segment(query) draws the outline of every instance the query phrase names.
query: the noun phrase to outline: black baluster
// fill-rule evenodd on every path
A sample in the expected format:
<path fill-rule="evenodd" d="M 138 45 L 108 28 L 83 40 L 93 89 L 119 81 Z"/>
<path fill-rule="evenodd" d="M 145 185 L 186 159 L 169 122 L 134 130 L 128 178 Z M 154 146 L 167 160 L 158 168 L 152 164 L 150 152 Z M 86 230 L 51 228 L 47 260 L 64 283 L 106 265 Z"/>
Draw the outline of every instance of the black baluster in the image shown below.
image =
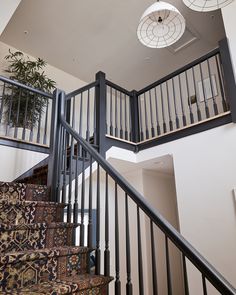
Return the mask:
<path fill-rule="evenodd" d="M 153 227 L 153 223 L 151 219 L 150 220 L 150 224 L 151 242 L 151 251 L 152 269 L 152 279 L 153 291 L 153 295 L 158 295 L 158 291 L 157 276 L 156 259 L 156 255 L 155 251 L 156 251 L 154 235 Z"/>
<path fill-rule="evenodd" d="M 29 97 L 29 92 L 27 92 L 26 102 L 25 107 L 25 113 L 24 118 L 23 129 L 22 136 L 22 140 L 25 140 L 25 135 L 26 131 L 24 130 L 26 130 L 27 120 L 28 105 Z"/>
<path fill-rule="evenodd" d="M 202 67 L 201 63 L 199 64 L 200 72 L 201 79 L 203 94 L 205 107 L 206 117 L 209 118 L 210 116 L 208 104 L 206 95 L 204 82 L 203 75 Z"/>
<path fill-rule="evenodd" d="M 186 260 L 185 256 L 182 252 L 183 271 L 184 275 L 184 281 L 185 295 L 189 295 L 189 292 L 188 279 L 187 273 Z"/>
<path fill-rule="evenodd" d="M 66 201 L 66 180 L 67 164 L 67 133 L 65 129 L 64 128 L 63 137 L 63 177 L 62 194 L 62 203 L 65 203 Z"/>
<path fill-rule="evenodd" d="M 207 291 L 206 280 L 205 276 L 202 274 L 202 278 L 203 292 L 204 295 L 207 295 Z"/>
<path fill-rule="evenodd" d="M 40 109 L 38 123 L 37 139 L 37 143 L 40 143 L 41 132 L 40 128 L 41 130 L 41 125 L 42 113 L 42 109 L 41 111 L 42 107 L 42 100 L 43 98 L 42 97 L 38 99 L 40 100 L 39 104 L 40 102 Z"/>
<path fill-rule="evenodd" d="M 75 196 L 73 208 L 73 223 L 78 223 L 78 185 L 79 187 L 78 180 L 78 174 L 79 150 L 79 142 L 77 142 L 75 146 Z M 76 230 L 75 228 L 74 232 L 73 241 L 75 246 L 76 238 Z"/>
<path fill-rule="evenodd" d="M 87 98 L 88 96 L 87 105 L 87 122 L 86 135 L 86 139 L 89 143 L 90 133 L 90 89 L 88 90 L 88 94 Z"/>
<path fill-rule="evenodd" d="M 199 106 L 199 102 L 197 97 L 197 93 L 196 89 L 197 89 L 196 83 L 195 72 L 194 67 L 192 67 L 192 71 L 194 84 L 194 89 L 196 98 L 197 112 L 198 121 L 201 121 L 202 120 L 201 111 Z"/>
<path fill-rule="evenodd" d="M 125 110 L 125 139 L 128 140 L 128 135 L 127 120 L 127 102 L 126 95 L 124 95 L 124 100 L 125 108 L 124 112 Z"/>
<path fill-rule="evenodd" d="M 129 98 L 129 103 L 128 101 L 129 105 L 129 140 L 132 141 L 133 141 L 134 138 L 134 142 L 136 142 L 136 138 L 137 134 L 136 132 L 134 136 L 133 133 L 132 128 L 133 130 L 132 121 L 132 109 L 131 111 L 132 107 L 131 105 L 132 93 L 131 96 Z M 138 112 L 135 112 L 136 116 L 137 117 L 135 122 L 137 123 L 137 128 L 134 130 L 138 130 L 139 133 L 138 127 L 139 129 L 139 123 Z M 138 104 L 135 104 L 135 108 L 137 105 Z M 137 95 L 136 98 L 137 100 Z"/>
<path fill-rule="evenodd" d="M 100 275 L 101 263 L 101 259 L 100 240 L 100 167 L 98 162 L 97 165 L 97 193 L 97 197 L 96 204 L 97 208 L 96 223 L 96 260 L 95 273 L 96 275 Z"/>
<path fill-rule="evenodd" d="M 22 89 L 20 89 L 18 99 L 17 108 L 16 121 L 14 122 L 15 124 L 14 134 L 14 138 L 17 138 L 18 132 L 19 114 L 20 116 L 20 107 L 21 99 Z M 15 116 L 15 114 L 13 114 L 13 119 Z"/>
<path fill-rule="evenodd" d="M 93 161 L 91 154 L 90 156 L 90 160 L 89 177 L 89 207 L 88 230 L 88 242 L 87 244 L 90 249 L 93 247 L 92 242 L 93 232 L 92 215 L 92 184 L 93 186 L 92 180 L 93 182 L 92 173 L 92 159 Z"/>
<path fill-rule="evenodd" d="M 68 156 L 67 154 L 67 158 L 69 155 L 69 179 L 68 192 L 68 196 L 67 213 L 67 222 L 69 223 L 71 222 L 72 208 L 72 167 L 74 147 L 74 139 L 72 135 L 68 135 L 70 136 L 70 146 L 68 148 L 70 152 Z"/>
<path fill-rule="evenodd" d="M 138 265 L 139 283 L 139 294 L 142 295 L 144 294 L 144 290 L 143 275 L 143 265 L 142 248 L 142 240 L 141 236 L 140 219 L 140 211 L 138 205 L 137 208 L 137 229 L 138 247 Z"/>
<path fill-rule="evenodd" d="M 121 290 L 120 273 L 120 265 L 119 246 L 119 217 L 118 200 L 117 183 L 115 183 L 115 269 L 116 273 L 115 280 L 115 295 L 121 295 Z"/>
<path fill-rule="evenodd" d="M 150 112 L 151 126 L 151 136 L 154 137 L 155 135 L 154 127 L 153 118 L 153 114 L 152 103 L 151 90 L 149 90 L 149 100 Z"/>
<path fill-rule="evenodd" d="M 157 131 L 157 135 L 160 135 L 161 133 L 159 121 L 158 108 L 158 101 L 156 87 L 154 88 L 155 94 L 155 102 L 156 116 L 156 121 Z"/>
<path fill-rule="evenodd" d="M 8 136 L 9 128 L 9 126 L 11 122 L 10 123 L 11 119 L 11 114 L 12 110 L 13 98 L 14 92 L 13 87 L 11 92 L 10 99 L 10 103 L 8 116 L 7 120 L 6 131 L 5 135 Z"/>
<path fill-rule="evenodd" d="M 219 64 L 218 55 L 215 56 L 215 57 L 217 69 L 217 72 L 218 74 L 220 87 L 222 100 L 222 104 L 224 112 L 228 111 L 228 109 L 225 97 L 223 82 L 222 76 Z"/>
<path fill-rule="evenodd" d="M 171 111 L 170 102 L 169 91 L 168 82 L 166 82 L 167 99 L 168 107 L 169 121 L 169 123 L 170 131 L 174 130 L 173 129 L 173 124 L 171 116 Z"/>
<path fill-rule="evenodd" d="M 129 219 L 129 215 L 128 200 L 128 196 L 126 192 L 125 195 L 125 211 L 126 229 L 126 262 L 127 274 L 126 293 L 128 295 L 132 295 L 133 293 L 132 289 L 131 274 L 131 261 L 130 242 L 130 238 Z"/>
<path fill-rule="evenodd" d="M 105 276 L 109 276 L 110 274 L 110 259 L 109 240 L 109 205 L 108 186 L 108 174 L 106 171 L 105 193 L 105 242 L 104 261 L 104 274 Z"/>
<path fill-rule="evenodd" d="M 84 223 L 84 219 L 85 201 L 85 152 L 83 148 L 82 149 L 82 175 L 81 192 L 81 217 L 80 234 L 80 246 L 84 247 L 84 231 L 85 227 Z"/>
<path fill-rule="evenodd" d="M 46 111 L 45 118 L 45 122 L 44 133 L 43 144 L 46 144 L 47 142 L 47 134 L 48 120 L 48 114 L 49 104 L 49 100 L 47 97 L 46 101 L 47 99 Z"/>
<path fill-rule="evenodd" d="M 122 94 L 120 91 L 120 137 L 122 140 L 123 136 L 123 115 L 122 100 Z"/>
<path fill-rule="evenodd" d="M 144 92 L 144 106 L 145 120 L 145 125 L 146 135 L 146 139 L 149 139 L 149 135 L 148 124 L 148 119 L 147 108 L 146 95 Z"/>
<path fill-rule="evenodd" d="M 163 91 L 162 84 L 160 84 L 161 98 L 162 111 L 163 125 L 163 132 L 165 133 L 167 132 L 167 128 L 166 124 L 165 115 L 164 105 L 163 96 Z"/>
<path fill-rule="evenodd" d="M 186 126 L 187 124 L 185 113 L 183 102 L 182 87 L 180 76 L 179 74 L 178 76 L 179 86 L 180 98 L 181 104 L 182 114 L 183 126 Z"/>
<path fill-rule="evenodd" d="M 79 135 L 82 136 L 82 129 L 83 115 L 83 93 L 81 93 L 80 99 L 81 97 L 80 106 L 80 111 L 79 126 Z"/>
<path fill-rule="evenodd" d="M 187 92 L 188 102 L 190 114 L 190 121 L 192 125 L 194 122 L 194 118 L 192 110 L 191 98 L 190 97 L 189 85 L 187 71 L 185 71 L 185 76 L 186 82 Z"/>
<path fill-rule="evenodd" d="M 139 115 L 140 121 L 140 140 L 142 141 L 144 140 L 143 125 L 143 117 L 141 103 L 141 96 L 138 96 Z"/>
<path fill-rule="evenodd" d="M 72 107 L 72 128 L 75 129 L 75 97 L 71 98 L 72 101 L 73 102 Z"/>
<path fill-rule="evenodd" d="M 33 102 L 33 107 L 31 117 L 31 122 L 33 122 L 33 114 L 35 113 L 36 103 L 36 94 L 34 94 L 33 98 L 32 96 Z M 31 124 L 30 134 L 30 138 L 29 141 L 31 142 L 33 141 L 34 125 L 35 124 Z"/>
<path fill-rule="evenodd" d="M 168 242 L 168 238 L 165 234 L 165 244 L 166 258 L 166 262 L 167 278 L 167 283 L 168 295 L 172 295 L 172 290 L 171 273 L 170 265 L 169 250 Z"/>
<path fill-rule="evenodd" d="M 113 135 L 113 102 L 112 91 L 112 87 L 110 87 L 110 135 Z"/>
<path fill-rule="evenodd" d="M 117 90 L 115 90 L 115 137 L 118 137 L 118 103 Z"/>
<path fill-rule="evenodd" d="M 63 131 L 62 127 L 60 127 L 60 131 L 58 137 L 58 146 L 61 148 L 57 149 L 58 159 L 58 164 L 56 168 L 57 170 L 56 184 L 56 188 L 55 192 L 51 192 L 51 195 L 55 194 L 55 198 L 53 198 L 57 201 L 55 202 L 62 203 L 61 196 L 61 180 L 62 170 L 63 152 Z"/>
<path fill-rule="evenodd" d="M 216 99 L 214 93 L 213 84 L 211 70 L 210 66 L 209 59 L 207 59 L 207 64 L 209 76 L 210 82 L 211 92 L 213 100 L 213 104 L 214 114 L 217 115 L 218 115 L 218 108 L 216 103 Z"/>
<path fill-rule="evenodd" d="M 177 129 L 180 128 L 179 118 L 178 115 L 176 103 L 176 99 L 175 88 L 174 80 L 173 78 L 171 79 L 172 83 L 172 87 L 174 102 L 175 117 L 176 127 Z"/>
<path fill-rule="evenodd" d="M 3 85 L 2 97 L 1 95 L 2 99 L 1 100 L 0 115 L 0 124 L 2 122 L 3 114 L 3 109 L 5 97 L 5 82 Z"/>
<path fill-rule="evenodd" d="M 93 136 L 94 145 L 97 145 L 97 130 L 96 121 L 97 123 L 96 116 L 96 99 L 95 90 L 94 93 L 94 109 L 93 114 L 94 112 L 93 116 L 94 116 L 93 126 L 94 124 L 93 129 L 94 129 Z"/>

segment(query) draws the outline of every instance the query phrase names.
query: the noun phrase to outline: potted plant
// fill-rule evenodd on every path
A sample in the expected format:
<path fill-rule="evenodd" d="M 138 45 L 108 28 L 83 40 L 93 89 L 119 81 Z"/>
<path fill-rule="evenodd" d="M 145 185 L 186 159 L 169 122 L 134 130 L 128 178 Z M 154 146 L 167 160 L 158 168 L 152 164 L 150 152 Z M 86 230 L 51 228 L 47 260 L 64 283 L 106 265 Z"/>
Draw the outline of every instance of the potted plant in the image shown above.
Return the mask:
<path fill-rule="evenodd" d="M 3 98 L 5 123 L 10 127 L 14 127 L 32 130 L 36 127 L 46 108 L 48 102 L 47 98 L 24 89 L 10 84 L 6 84 Z M 43 59 L 39 58 L 35 60 L 30 60 L 30 58 L 19 51 L 13 52 L 9 49 L 9 54 L 4 57 L 9 62 L 8 67 L 5 71 L 10 79 L 17 81 L 23 84 L 40 90 L 46 92 L 51 93 L 55 87 L 56 83 L 45 75 L 44 69 L 47 64 Z"/>

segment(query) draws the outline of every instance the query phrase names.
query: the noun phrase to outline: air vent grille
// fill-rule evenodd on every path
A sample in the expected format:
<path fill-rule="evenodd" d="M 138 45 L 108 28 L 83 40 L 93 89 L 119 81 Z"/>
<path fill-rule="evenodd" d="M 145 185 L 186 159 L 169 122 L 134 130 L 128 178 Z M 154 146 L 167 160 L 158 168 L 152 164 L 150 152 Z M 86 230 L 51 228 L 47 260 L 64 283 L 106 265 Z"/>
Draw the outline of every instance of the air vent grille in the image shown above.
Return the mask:
<path fill-rule="evenodd" d="M 173 53 L 177 53 L 181 50 L 185 48 L 193 43 L 199 39 L 196 33 L 195 33 L 188 27 L 186 27 L 185 33 L 183 35 L 180 40 L 179 40 L 175 43 L 172 45 L 168 47 L 168 51 L 169 50 Z"/>

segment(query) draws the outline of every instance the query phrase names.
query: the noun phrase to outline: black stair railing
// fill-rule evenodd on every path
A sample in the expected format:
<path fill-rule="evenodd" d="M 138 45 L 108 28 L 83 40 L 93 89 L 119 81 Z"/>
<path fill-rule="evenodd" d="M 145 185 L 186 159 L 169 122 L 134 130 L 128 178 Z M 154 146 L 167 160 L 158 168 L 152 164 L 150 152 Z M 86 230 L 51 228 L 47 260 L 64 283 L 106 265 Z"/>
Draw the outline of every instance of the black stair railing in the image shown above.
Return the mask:
<path fill-rule="evenodd" d="M 39 145 L 49 146 L 50 137 L 52 106 L 53 95 L 22 84 L 16 81 L 0 76 L 0 136 L 6 138 L 28 143 Z"/>
<path fill-rule="evenodd" d="M 225 82 L 223 76 L 220 48 L 218 48 L 178 70 L 137 92 L 138 98 L 140 122 L 140 135 L 141 141 L 146 140 L 172 132 L 214 117 L 229 111 L 229 103 L 226 98 L 225 87 L 224 89 Z"/>
<path fill-rule="evenodd" d="M 78 222 L 78 212 L 80 212 L 81 227 L 79 237 L 75 237 L 75 241 L 82 246 L 86 245 L 91 248 L 95 247 L 96 258 L 95 273 L 115 276 L 114 284 L 110 288 L 109 294 L 169 294 L 190 294 L 197 291 L 201 294 L 211 294 L 212 289 L 217 290 L 221 295 L 236 294 L 235 288 L 228 283 L 215 268 L 210 265 L 154 208 L 150 206 L 146 199 L 127 182 L 81 135 L 73 129 L 66 119 L 66 100 L 65 95 L 62 91 L 58 96 L 59 101 L 58 108 L 58 131 L 57 135 L 58 151 L 55 158 L 54 167 L 57 181 L 55 183 L 58 187 L 57 202 L 68 202 L 68 208 L 65 218 L 69 221 Z M 68 141 L 70 145 L 70 159 L 82 167 L 82 171 L 76 175 L 76 180 L 72 181 L 69 173 L 78 173 L 74 171 L 68 173 L 68 167 L 66 163 Z M 199 286 L 192 285 L 193 276 L 190 268 L 194 267 L 202 278 L 199 282 Z M 68 177 L 70 183 L 64 188 L 63 177 Z M 178 274 L 181 274 L 177 285 L 176 281 L 176 264 Z M 92 210 L 96 210 L 96 218 L 92 219 Z M 84 222 L 86 213 L 88 212 L 88 223 Z M 148 279 L 146 273 L 150 274 L 151 280 Z M 94 221 L 97 225 L 94 233 Z M 92 238 L 95 234 L 95 245 Z"/>

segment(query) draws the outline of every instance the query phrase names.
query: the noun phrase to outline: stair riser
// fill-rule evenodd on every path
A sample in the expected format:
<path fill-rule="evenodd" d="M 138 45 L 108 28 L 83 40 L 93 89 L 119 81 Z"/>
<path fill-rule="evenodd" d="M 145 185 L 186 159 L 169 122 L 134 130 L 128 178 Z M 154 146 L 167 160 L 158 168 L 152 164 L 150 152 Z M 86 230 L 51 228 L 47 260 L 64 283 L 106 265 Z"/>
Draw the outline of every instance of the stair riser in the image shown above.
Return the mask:
<path fill-rule="evenodd" d="M 46 281 L 51 281 L 57 279 L 57 259 L 54 257 L 51 258 L 38 260 L 34 261 L 30 261 L 26 263 L 22 263 L 20 262 L 13 265 L 10 264 L 1 268 L 0 269 L 1 273 L 0 282 L 0 292 L 6 291 L 10 291 L 21 287 L 25 287 Z"/>
<path fill-rule="evenodd" d="M 12 183 L 0 182 L 0 199 L 3 200 L 11 200 L 15 201 L 17 200 L 21 201 L 25 200 L 34 201 L 49 201 L 49 192 L 47 187 L 43 185 L 39 185 L 16 183 Z"/>
<path fill-rule="evenodd" d="M 69 276 L 81 274 L 85 274 L 87 270 L 87 262 L 89 258 L 89 253 L 78 253 L 80 254 L 66 255 L 62 256 L 58 261 L 58 278 L 60 279 L 65 276 L 69 277 Z"/>
<path fill-rule="evenodd" d="M 79 292 L 73 294 L 80 295 L 105 295 L 109 294 L 107 293 L 108 291 L 108 287 L 106 286 L 105 286 L 98 288 L 94 288 L 87 290 L 83 291 L 79 291 Z"/>
<path fill-rule="evenodd" d="M 47 222 L 45 223 L 57 222 L 61 222 L 63 219 L 63 215 L 64 205 L 59 206 L 44 202 L 39 203 L 35 202 L 27 202 L 29 203 L 22 202 L 13 204 L 8 202 L 0 202 L 0 223 L 10 225 L 25 224 L 40 223 Z"/>
<path fill-rule="evenodd" d="M 30 285 L 39 283 L 47 281 L 51 281 L 62 278 L 62 276 L 69 276 L 73 274 L 84 274 L 86 271 L 86 263 L 88 255 L 87 253 L 83 253 L 75 254 L 71 256 L 58 256 L 58 253 L 54 252 L 55 256 L 31 261 L 27 261 L 9 264 L 0 266 L 0 292 L 6 291 L 10 291 L 16 288 L 25 287 Z"/>
<path fill-rule="evenodd" d="M 46 224 L 42 224 L 38 229 L 27 228 L 23 230 L 24 229 L 18 229 L 7 231 L 0 231 L 0 253 L 15 252 L 20 251 L 42 249 L 55 247 L 68 246 L 72 245 L 72 241 L 73 227 L 46 228 Z M 25 224 L 24 227 L 28 227 Z"/>

